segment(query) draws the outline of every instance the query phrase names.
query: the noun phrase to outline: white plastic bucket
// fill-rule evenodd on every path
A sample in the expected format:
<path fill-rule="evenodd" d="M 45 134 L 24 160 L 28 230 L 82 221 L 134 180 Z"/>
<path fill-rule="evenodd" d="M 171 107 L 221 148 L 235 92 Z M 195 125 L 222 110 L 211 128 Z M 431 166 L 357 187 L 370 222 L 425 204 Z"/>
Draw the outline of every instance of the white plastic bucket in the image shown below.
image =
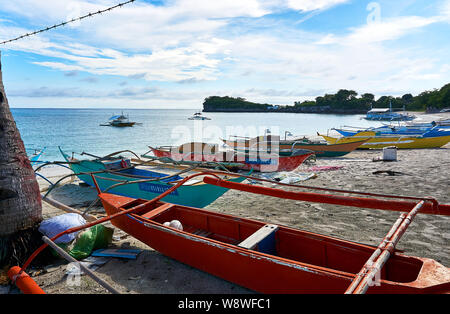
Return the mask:
<path fill-rule="evenodd" d="M 387 147 L 383 148 L 383 160 L 386 161 L 396 161 L 397 159 L 397 147 L 393 146 L 389 146 L 391 147 Z"/>

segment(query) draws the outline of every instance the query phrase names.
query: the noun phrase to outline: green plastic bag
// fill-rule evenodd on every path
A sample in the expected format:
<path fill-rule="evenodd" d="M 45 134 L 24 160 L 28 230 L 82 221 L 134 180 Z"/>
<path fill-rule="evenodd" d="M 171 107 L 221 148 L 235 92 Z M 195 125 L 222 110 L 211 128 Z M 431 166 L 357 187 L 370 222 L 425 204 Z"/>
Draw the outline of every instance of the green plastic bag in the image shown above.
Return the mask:
<path fill-rule="evenodd" d="M 77 260 L 81 260 L 89 256 L 94 250 L 98 249 L 105 248 L 112 242 L 112 238 L 114 230 L 110 228 L 106 227 L 102 225 L 95 225 L 84 231 L 80 233 L 73 243 L 69 244 L 57 244 L 62 248 L 70 255 Z"/>

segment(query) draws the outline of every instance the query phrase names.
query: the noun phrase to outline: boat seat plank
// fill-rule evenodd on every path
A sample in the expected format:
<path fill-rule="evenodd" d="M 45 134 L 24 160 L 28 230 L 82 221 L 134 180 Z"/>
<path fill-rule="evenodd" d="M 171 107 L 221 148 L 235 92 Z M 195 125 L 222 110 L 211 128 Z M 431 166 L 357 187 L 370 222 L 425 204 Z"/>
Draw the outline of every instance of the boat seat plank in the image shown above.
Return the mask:
<path fill-rule="evenodd" d="M 210 236 L 213 233 L 211 232 L 210 232 L 203 230 L 199 230 L 201 229 L 198 230 L 194 232 L 191 232 L 194 234 L 199 236 L 206 237 Z"/>
<path fill-rule="evenodd" d="M 185 226 L 183 230 L 186 232 L 196 235 L 204 237 L 208 237 L 214 233 L 201 229 L 199 229 L 195 227 L 189 226 Z"/>
<path fill-rule="evenodd" d="M 280 228 L 276 225 L 270 224 L 266 224 L 244 240 L 237 245 L 240 247 L 252 250 L 257 250 L 261 252 L 268 253 L 275 253 L 275 232 Z"/>
<path fill-rule="evenodd" d="M 141 215 L 141 217 L 149 219 L 151 219 L 161 213 L 175 206 L 174 204 L 166 203 L 146 213 Z"/>

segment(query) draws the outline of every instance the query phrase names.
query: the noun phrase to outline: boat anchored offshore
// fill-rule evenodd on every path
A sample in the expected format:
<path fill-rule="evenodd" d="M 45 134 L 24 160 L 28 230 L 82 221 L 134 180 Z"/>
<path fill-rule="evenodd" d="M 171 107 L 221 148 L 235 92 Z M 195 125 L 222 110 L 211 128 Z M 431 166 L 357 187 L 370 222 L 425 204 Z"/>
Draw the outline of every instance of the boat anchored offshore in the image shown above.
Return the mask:
<path fill-rule="evenodd" d="M 105 126 L 124 127 L 130 127 L 140 123 L 134 122 L 129 120 L 129 117 L 124 115 L 122 111 L 122 114 L 120 115 L 115 115 L 110 118 L 108 122 L 104 124 L 100 124 L 101 126 Z"/>
<path fill-rule="evenodd" d="M 416 118 L 412 115 L 399 113 L 391 111 L 389 108 L 374 108 L 367 112 L 365 119 L 367 120 L 384 121 L 410 121 Z"/>
<path fill-rule="evenodd" d="M 201 112 L 197 112 L 192 116 L 187 119 L 190 120 L 210 120 L 212 119 L 204 116 L 203 116 Z"/>
<path fill-rule="evenodd" d="M 415 119 L 416 117 L 407 113 L 403 113 L 394 112 L 392 108 L 392 103 L 390 100 L 389 108 L 370 108 L 372 109 L 367 112 L 365 119 L 367 120 L 384 121 L 410 121 Z M 403 111 L 405 111 L 405 107 L 404 106 Z"/>

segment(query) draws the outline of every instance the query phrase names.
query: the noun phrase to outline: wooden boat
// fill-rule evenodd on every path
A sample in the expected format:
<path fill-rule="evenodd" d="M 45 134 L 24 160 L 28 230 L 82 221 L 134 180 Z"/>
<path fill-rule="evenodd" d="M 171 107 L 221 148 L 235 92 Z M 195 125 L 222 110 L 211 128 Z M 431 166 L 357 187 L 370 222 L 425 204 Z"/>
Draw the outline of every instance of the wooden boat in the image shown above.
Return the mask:
<path fill-rule="evenodd" d="M 183 178 L 178 175 L 168 177 L 170 174 L 132 167 L 129 159 L 124 159 L 118 158 L 107 160 L 77 160 L 69 156 L 60 149 L 60 151 L 66 161 L 70 162 L 77 161 L 79 163 L 71 163 L 70 167 L 80 180 L 91 186 L 95 185 L 89 173 L 98 172 L 97 182 L 103 191 L 119 182 L 128 181 L 139 181 L 135 184 L 130 184 L 118 186 L 111 189 L 110 192 L 119 195 L 145 199 L 152 199 L 171 188 L 177 182 Z M 225 193 L 228 189 L 209 185 L 198 181 L 191 181 L 190 185 L 184 185 L 164 198 L 163 200 L 171 203 L 197 207 L 201 208 L 207 206 Z M 242 182 L 246 178 L 238 177 L 228 178 L 236 182 Z M 154 179 L 157 181 L 140 182 L 146 179 Z"/>
<path fill-rule="evenodd" d="M 176 205 L 155 200 L 151 202 L 99 192 L 99 196 L 106 211 L 109 216 L 115 215 L 111 220 L 112 224 L 163 254 L 196 268 L 258 292 L 267 293 L 330 293 L 334 294 L 360 292 L 375 293 L 450 293 L 450 269 L 430 259 L 408 256 L 391 249 L 390 258 L 381 265 L 379 277 L 371 283 L 365 274 L 367 261 L 376 260 L 378 251 L 382 251 L 381 256 L 385 256 L 388 249 L 382 246 L 376 247 L 279 225 L 268 224 L 258 221 L 185 206 Z M 203 180 L 207 183 L 220 186 L 224 185 L 244 191 L 291 199 L 338 204 L 342 202 L 349 206 L 392 209 L 409 212 L 408 219 L 412 219 L 416 212 L 428 213 L 432 212 L 450 215 L 450 205 L 441 205 L 415 201 L 379 200 L 305 192 L 294 192 L 230 182 L 206 176 Z M 387 243 L 398 241 L 397 222 L 393 228 L 397 236 L 385 238 Z M 360 284 L 356 290 L 351 285 Z M 399 226 L 404 227 L 405 219 Z"/>
<path fill-rule="evenodd" d="M 367 139 L 357 141 L 348 143 L 330 144 L 326 142 L 318 141 L 314 141 L 305 137 L 291 140 L 278 140 L 279 150 L 287 150 L 304 149 L 313 151 L 317 157 L 338 157 L 346 155 L 353 151 L 358 147 L 367 141 Z M 258 138 L 243 140 L 229 140 L 221 139 L 225 144 L 234 149 L 249 149 L 249 147 L 252 147 L 252 141 L 258 143 L 259 136 Z"/>
<path fill-rule="evenodd" d="M 408 135 L 377 135 L 376 132 L 364 131 L 351 136 L 339 137 L 339 138 L 319 134 L 330 144 L 349 143 L 364 139 L 368 141 L 359 146 L 358 149 L 381 149 L 385 147 L 394 146 L 400 149 L 414 149 L 435 148 L 439 148 L 450 142 L 450 135 L 444 136 L 428 137 Z"/>
<path fill-rule="evenodd" d="M 367 112 L 365 119 L 367 120 L 384 121 L 410 121 L 415 119 L 416 117 L 407 113 L 402 113 L 394 112 L 392 106 L 391 102 L 389 108 L 373 108 Z"/>
<path fill-rule="evenodd" d="M 187 119 L 190 120 L 211 120 L 210 118 L 203 116 L 201 112 L 197 112 L 192 116 Z"/>
<path fill-rule="evenodd" d="M 32 165 L 40 162 L 39 161 L 39 160 L 43 154 L 46 148 L 45 146 L 42 150 L 36 150 L 33 155 L 29 157 L 30 161 Z"/>
<path fill-rule="evenodd" d="M 167 157 L 174 160 L 212 162 L 216 162 L 228 168 L 227 163 L 238 164 L 241 170 L 251 170 L 263 172 L 292 171 L 296 169 L 301 164 L 309 157 L 315 154 L 309 150 L 279 151 L 270 151 L 238 152 L 233 150 L 227 151 L 219 151 L 218 144 L 212 144 L 191 142 L 178 146 L 163 146 L 156 148 L 150 147 L 153 153 L 157 157 Z"/>
<path fill-rule="evenodd" d="M 343 136 L 353 136 L 360 132 L 365 131 L 372 131 L 379 135 L 406 135 L 417 136 L 430 137 L 450 135 L 450 126 L 443 126 L 431 123 L 422 124 L 400 125 L 399 126 L 393 125 L 385 125 L 380 127 L 372 128 L 351 127 L 339 128 L 331 129 L 336 131 Z"/>
<path fill-rule="evenodd" d="M 416 118 L 414 116 L 407 114 L 403 114 L 395 112 L 389 110 L 389 108 L 376 108 L 367 112 L 365 119 L 367 120 L 384 121 L 410 121 Z"/>

